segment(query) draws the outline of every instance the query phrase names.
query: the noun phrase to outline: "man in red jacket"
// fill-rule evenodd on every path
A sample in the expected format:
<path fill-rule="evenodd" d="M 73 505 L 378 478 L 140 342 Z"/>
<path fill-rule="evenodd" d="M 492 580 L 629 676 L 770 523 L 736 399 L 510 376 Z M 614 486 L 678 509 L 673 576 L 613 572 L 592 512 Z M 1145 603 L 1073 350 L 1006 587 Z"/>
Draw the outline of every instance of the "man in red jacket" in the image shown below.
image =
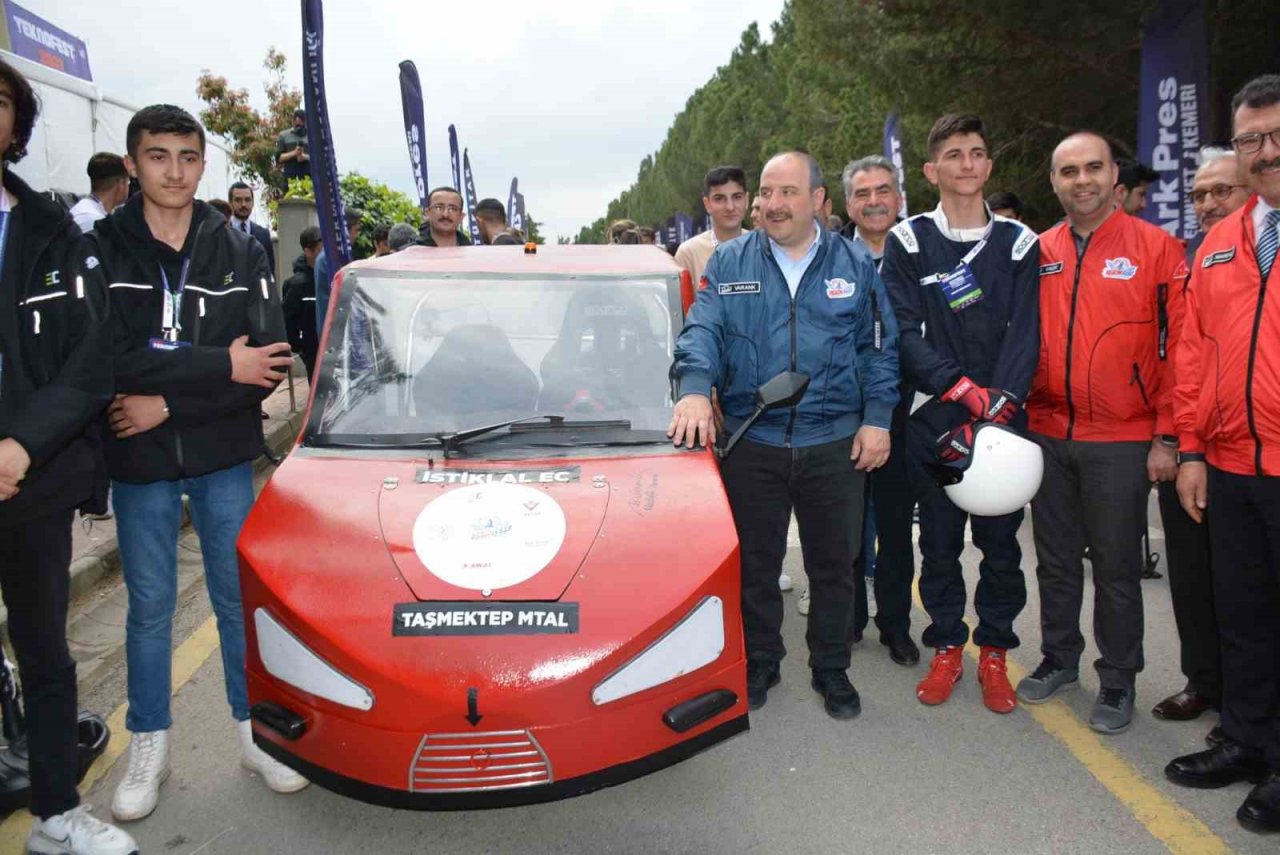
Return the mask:
<path fill-rule="evenodd" d="M 1236 813 L 1241 824 L 1254 831 L 1280 831 L 1280 295 L 1276 259 L 1280 225 L 1280 75 L 1266 75 L 1249 82 L 1233 99 L 1234 148 L 1240 160 L 1240 174 L 1253 193 L 1244 207 L 1228 215 L 1209 232 L 1196 256 L 1187 296 L 1187 317 L 1177 358 L 1175 403 L 1181 455 L 1176 485 L 1183 508 L 1195 521 L 1209 520 L 1215 605 L 1221 639 L 1223 683 L 1222 726 L 1224 740 L 1212 749 L 1175 759 L 1164 770 L 1172 782 L 1208 789 L 1247 779 L 1258 784 Z"/>
<path fill-rule="evenodd" d="M 1179 328 L 1187 267 L 1181 245 L 1164 231 L 1118 210 L 1113 192 L 1118 173 L 1108 141 L 1094 133 L 1076 133 L 1063 140 L 1052 155 L 1051 183 L 1068 216 L 1041 236 L 1040 298 L 1041 356 L 1027 405 L 1030 431 L 1044 452 L 1044 478 L 1032 507 L 1041 608 L 1043 663 L 1017 686 L 1021 701 L 1040 703 L 1078 679 L 1078 663 L 1085 646 L 1079 623 L 1084 587 L 1082 559 L 1086 544 L 1091 548 L 1094 589 L 1094 635 L 1101 657 L 1095 664 L 1101 687 L 1089 721 L 1095 731 L 1111 734 L 1126 730 L 1132 721 L 1135 674 L 1143 668 L 1142 541 L 1150 483 L 1175 478 L 1177 441 L 1173 434 L 1171 349 Z"/>

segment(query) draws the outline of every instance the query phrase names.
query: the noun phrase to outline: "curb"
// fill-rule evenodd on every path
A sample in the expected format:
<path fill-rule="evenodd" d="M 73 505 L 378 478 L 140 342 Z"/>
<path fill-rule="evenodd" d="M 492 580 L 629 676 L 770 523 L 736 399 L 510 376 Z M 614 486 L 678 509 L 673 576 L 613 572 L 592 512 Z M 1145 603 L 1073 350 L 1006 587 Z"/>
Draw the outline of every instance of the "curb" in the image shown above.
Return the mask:
<path fill-rule="evenodd" d="M 117 539 L 104 540 L 89 553 L 73 559 L 70 566 L 69 617 L 74 615 L 75 604 L 98 585 L 104 578 L 121 572 L 121 562 Z M 272 454 L 279 457 L 285 455 L 293 444 L 301 428 L 304 411 L 300 409 L 281 420 L 264 435 L 265 445 Z M 254 474 L 259 474 L 273 464 L 266 456 L 261 456 L 254 461 Z M 7 639 L 7 610 L 0 605 L 0 631 Z M 189 521 L 184 521 L 183 529 L 190 525 Z"/>

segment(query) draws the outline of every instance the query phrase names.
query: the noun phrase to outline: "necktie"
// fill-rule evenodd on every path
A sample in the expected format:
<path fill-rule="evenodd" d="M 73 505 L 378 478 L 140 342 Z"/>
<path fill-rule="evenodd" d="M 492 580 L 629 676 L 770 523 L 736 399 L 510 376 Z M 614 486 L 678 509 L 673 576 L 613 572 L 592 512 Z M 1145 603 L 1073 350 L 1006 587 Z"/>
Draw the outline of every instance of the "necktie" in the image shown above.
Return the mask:
<path fill-rule="evenodd" d="M 1280 209 L 1269 211 L 1265 219 L 1261 233 L 1258 238 L 1256 253 L 1263 281 L 1266 281 L 1277 254 L 1277 249 L 1280 244 L 1280 235 L 1278 231 L 1280 227 Z"/>

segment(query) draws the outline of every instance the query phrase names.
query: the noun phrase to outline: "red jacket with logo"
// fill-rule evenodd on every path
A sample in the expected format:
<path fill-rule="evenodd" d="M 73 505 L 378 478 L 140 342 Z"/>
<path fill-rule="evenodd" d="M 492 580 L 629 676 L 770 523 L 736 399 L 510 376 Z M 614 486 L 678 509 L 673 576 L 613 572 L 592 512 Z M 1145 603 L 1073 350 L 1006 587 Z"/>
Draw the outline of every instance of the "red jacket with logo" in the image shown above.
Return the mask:
<path fill-rule="evenodd" d="M 1117 210 L 1089 236 L 1079 257 L 1070 225 L 1065 220 L 1041 235 L 1040 300 L 1041 326 L 1039 363 L 1027 404 L 1030 430 L 1055 438 L 1085 441 L 1151 441 L 1156 434 L 1174 434 L 1172 350 L 1180 330 L 1187 268 L 1183 246 L 1161 229 Z"/>
<path fill-rule="evenodd" d="M 1187 313 L 1177 354 L 1175 406 L 1181 452 L 1205 452 L 1210 463 L 1221 470 L 1242 475 L 1280 476 L 1280 292 L 1280 263 L 1273 264 L 1267 282 L 1263 282 L 1255 254 L 1256 240 L 1251 214 L 1257 203 L 1256 194 L 1239 210 L 1228 216 L 1209 232 L 1196 255 L 1187 292 Z"/>

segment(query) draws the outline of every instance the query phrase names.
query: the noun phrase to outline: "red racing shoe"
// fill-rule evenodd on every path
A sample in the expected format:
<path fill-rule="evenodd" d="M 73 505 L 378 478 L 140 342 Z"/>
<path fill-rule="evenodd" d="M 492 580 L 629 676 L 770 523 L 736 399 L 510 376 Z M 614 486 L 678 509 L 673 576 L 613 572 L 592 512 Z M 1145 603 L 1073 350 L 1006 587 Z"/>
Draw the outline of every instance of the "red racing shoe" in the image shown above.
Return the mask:
<path fill-rule="evenodd" d="M 963 646 L 952 646 L 937 648 L 928 673 L 918 685 L 916 690 L 917 698 L 926 705 L 939 705 L 948 700 L 952 693 L 954 685 L 961 679 L 963 672 Z"/>
<path fill-rule="evenodd" d="M 1016 696 L 1010 684 L 1007 673 L 1006 650 L 988 646 L 981 646 L 978 670 L 978 680 L 982 689 L 984 706 L 995 713 L 1004 714 L 1012 712 L 1017 706 Z"/>

